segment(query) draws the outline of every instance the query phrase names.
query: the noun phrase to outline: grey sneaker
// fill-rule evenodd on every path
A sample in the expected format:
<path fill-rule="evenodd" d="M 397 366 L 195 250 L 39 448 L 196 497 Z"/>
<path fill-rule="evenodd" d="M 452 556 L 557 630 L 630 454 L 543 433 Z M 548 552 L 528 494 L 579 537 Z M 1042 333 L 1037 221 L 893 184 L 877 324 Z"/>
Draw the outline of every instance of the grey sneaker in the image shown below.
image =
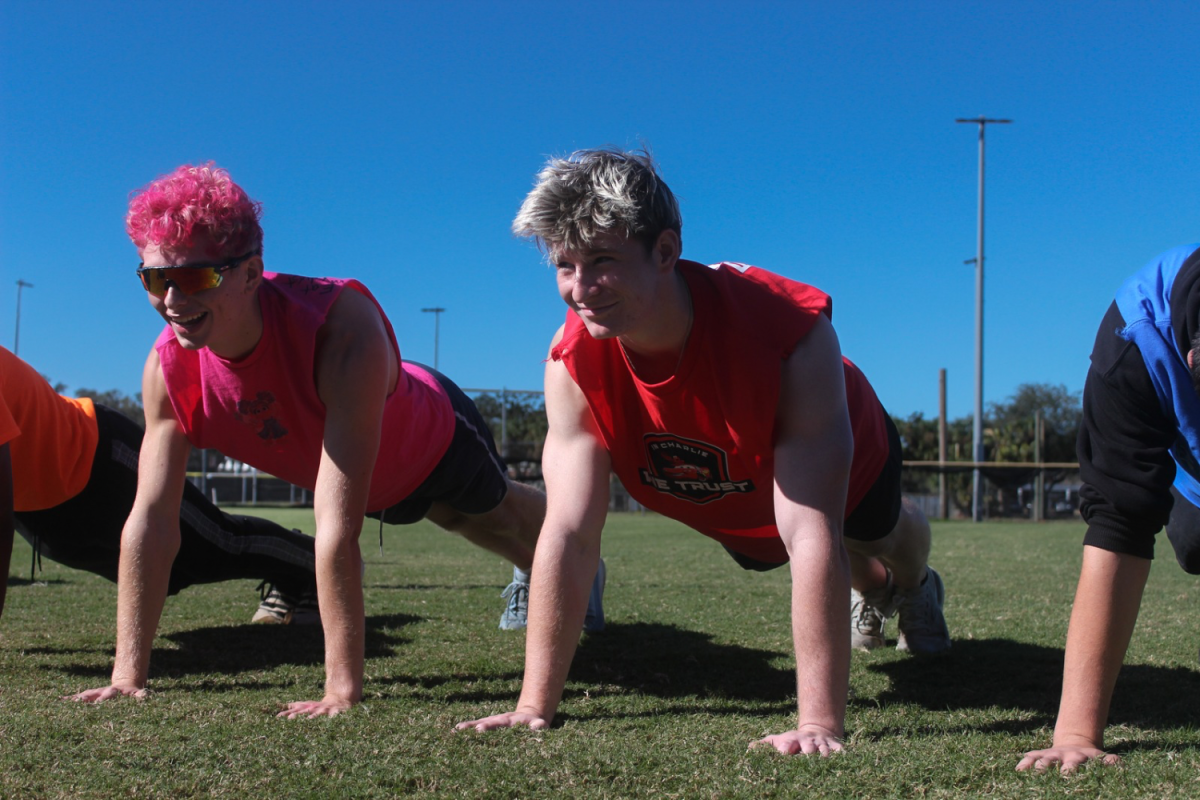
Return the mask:
<path fill-rule="evenodd" d="M 499 628 L 503 630 L 521 630 L 527 627 L 529 584 L 526 582 L 512 581 L 502 593 L 501 597 L 509 601 L 500 619 Z"/>
<path fill-rule="evenodd" d="M 920 655 L 929 655 L 947 651 L 952 645 L 943 612 L 944 596 L 944 583 L 934 568 L 926 566 L 927 575 L 920 587 L 908 590 L 899 590 L 895 593 L 900 599 L 898 625 L 900 632 L 897 649 Z"/>
<path fill-rule="evenodd" d="M 605 618 L 603 608 L 603 594 L 606 582 L 606 564 L 601 557 L 588 599 L 588 605 L 584 623 L 584 630 L 593 633 L 603 631 L 605 626 Z"/>
<path fill-rule="evenodd" d="M 887 619 L 894 615 L 900 602 L 889 570 L 886 585 L 865 595 L 851 589 L 851 646 L 856 649 L 869 650 L 885 645 L 884 627 Z"/>
<path fill-rule="evenodd" d="M 315 592 L 307 591 L 295 596 L 283 592 L 271 583 L 264 581 L 257 587 L 260 592 L 261 602 L 252 619 L 252 623 L 310 625 L 320 623 L 319 609 Z"/>

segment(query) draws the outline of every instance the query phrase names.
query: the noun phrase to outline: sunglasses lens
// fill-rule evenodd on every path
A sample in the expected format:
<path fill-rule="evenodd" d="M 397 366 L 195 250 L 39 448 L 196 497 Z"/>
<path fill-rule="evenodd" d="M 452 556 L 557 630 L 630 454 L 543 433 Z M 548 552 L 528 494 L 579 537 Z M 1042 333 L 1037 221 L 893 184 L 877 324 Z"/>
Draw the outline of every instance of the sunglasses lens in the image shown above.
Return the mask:
<path fill-rule="evenodd" d="M 167 293 L 168 283 L 175 285 L 184 294 L 192 294 L 199 291 L 214 288 L 221 283 L 221 274 L 216 268 L 210 267 L 193 268 L 189 267 L 159 269 L 142 269 L 138 273 L 146 290 L 153 295 L 162 296 Z"/>

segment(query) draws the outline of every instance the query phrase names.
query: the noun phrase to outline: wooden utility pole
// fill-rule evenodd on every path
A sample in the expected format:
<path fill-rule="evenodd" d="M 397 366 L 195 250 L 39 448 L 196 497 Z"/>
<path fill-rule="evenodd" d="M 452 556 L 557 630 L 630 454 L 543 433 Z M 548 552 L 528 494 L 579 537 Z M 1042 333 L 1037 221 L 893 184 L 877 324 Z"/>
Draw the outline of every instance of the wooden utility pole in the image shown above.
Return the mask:
<path fill-rule="evenodd" d="M 1033 521 L 1040 521 L 1044 520 L 1045 504 L 1044 486 L 1045 482 L 1045 472 L 1043 468 L 1039 468 L 1036 473 L 1034 498 Z M 1044 420 L 1041 409 L 1037 409 L 1035 417 L 1035 445 L 1034 460 L 1040 464 L 1043 458 L 1044 446 Z"/>

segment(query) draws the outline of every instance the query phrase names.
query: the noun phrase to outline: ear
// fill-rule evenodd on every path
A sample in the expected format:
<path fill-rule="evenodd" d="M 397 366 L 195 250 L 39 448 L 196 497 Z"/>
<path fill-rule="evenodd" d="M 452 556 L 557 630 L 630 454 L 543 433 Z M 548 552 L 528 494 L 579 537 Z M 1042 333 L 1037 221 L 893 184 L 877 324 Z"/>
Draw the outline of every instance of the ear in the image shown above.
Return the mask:
<path fill-rule="evenodd" d="M 1194 369 L 1194 361 L 1196 350 L 1191 348 L 1186 355 L 1186 359 L 1189 369 Z"/>
<path fill-rule="evenodd" d="M 242 267 L 245 271 L 245 287 L 246 293 L 251 294 L 256 293 L 263 278 L 264 266 L 261 255 L 256 255 L 244 261 Z"/>
<path fill-rule="evenodd" d="M 674 270 L 676 264 L 680 257 L 681 243 L 679 235 L 676 231 L 668 229 L 661 232 L 655 242 L 652 252 L 656 262 L 656 266 L 663 272 L 670 272 Z"/>

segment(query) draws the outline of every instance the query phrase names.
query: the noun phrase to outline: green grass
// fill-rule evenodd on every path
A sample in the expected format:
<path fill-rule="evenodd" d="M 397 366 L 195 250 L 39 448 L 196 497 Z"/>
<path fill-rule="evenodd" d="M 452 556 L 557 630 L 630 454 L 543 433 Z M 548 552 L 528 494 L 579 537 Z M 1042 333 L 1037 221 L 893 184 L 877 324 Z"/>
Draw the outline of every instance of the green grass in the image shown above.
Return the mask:
<path fill-rule="evenodd" d="M 854 654 L 847 751 L 824 761 L 745 749 L 750 740 L 792 727 L 795 713 L 786 572 L 744 573 L 714 543 L 656 516 L 614 515 L 606 530 L 608 631 L 582 639 L 558 721 L 551 730 L 455 734 L 453 723 L 513 707 L 523 664 L 523 636 L 495 629 L 509 569 L 497 559 L 425 524 L 386 531 L 382 557 L 371 526 L 364 535 L 368 627 L 365 704 L 335 719 L 283 721 L 272 716 L 282 701 L 320 697 L 323 676 L 319 630 L 248 625 L 258 599 L 251 581 L 194 587 L 169 600 L 153 655 L 152 697 L 88 707 L 60 701 L 59 696 L 107 682 L 114 640 L 115 587 L 101 579 L 47 562 L 36 586 L 27 584 L 28 548 L 20 541 L 0 636 L 0 797 L 299 797 L 427 795 L 510 797 L 1191 797 L 1200 795 L 1200 693 L 1194 615 L 1200 591 L 1162 547 L 1113 708 L 1108 744 L 1124 758 L 1123 768 L 1087 767 L 1074 776 L 1017 774 L 1013 769 L 1023 751 L 1048 744 L 1061 681 L 1062 645 L 1081 554 L 1081 524 L 937 524 L 933 561 L 945 578 L 954 648 L 946 657 L 922 660 L 887 651 Z M 260 510 L 289 526 L 312 531 L 311 512 Z"/>

